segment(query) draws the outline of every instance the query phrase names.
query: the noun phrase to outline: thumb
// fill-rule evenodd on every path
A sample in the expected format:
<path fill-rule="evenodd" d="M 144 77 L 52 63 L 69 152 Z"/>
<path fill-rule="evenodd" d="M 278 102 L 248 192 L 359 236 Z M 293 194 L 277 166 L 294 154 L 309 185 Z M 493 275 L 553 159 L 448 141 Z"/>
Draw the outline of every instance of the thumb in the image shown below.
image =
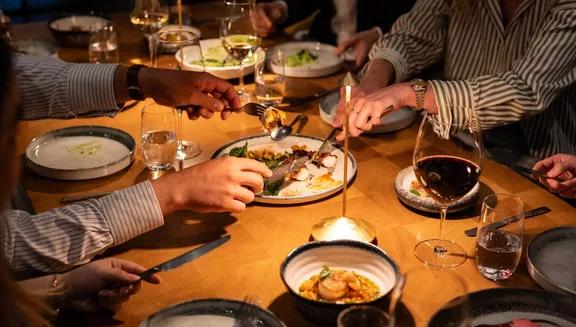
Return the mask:
<path fill-rule="evenodd" d="M 140 276 L 126 271 L 121 268 L 114 267 L 110 267 L 102 272 L 102 274 L 100 277 L 101 280 L 108 285 L 121 284 L 129 284 L 134 283 L 140 280 Z"/>
<path fill-rule="evenodd" d="M 196 105 L 206 109 L 212 112 L 221 112 L 224 108 L 224 104 L 219 100 L 215 98 L 201 92 L 197 90 L 192 90 L 190 96 L 188 100 L 188 105 Z"/>
<path fill-rule="evenodd" d="M 552 177 L 557 177 L 559 176 L 566 171 L 566 167 L 565 167 L 563 162 L 558 162 L 547 172 L 547 176 Z"/>

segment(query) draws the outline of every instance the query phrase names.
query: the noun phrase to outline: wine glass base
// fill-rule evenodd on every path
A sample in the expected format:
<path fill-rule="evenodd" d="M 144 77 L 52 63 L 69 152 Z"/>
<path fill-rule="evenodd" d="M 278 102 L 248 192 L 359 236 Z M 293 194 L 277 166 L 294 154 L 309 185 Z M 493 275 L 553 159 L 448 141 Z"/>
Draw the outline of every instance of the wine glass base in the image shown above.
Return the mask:
<path fill-rule="evenodd" d="M 179 160 L 183 160 L 190 159 L 196 157 L 201 154 L 201 149 L 199 145 L 195 143 L 187 141 L 181 141 L 177 149 L 176 155 L 176 159 Z"/>
<path fill-rule="evenodd" d="M 414 251 L 415 256 L 422 262 L 428 266 L 440 269 L 457 267 L 465 262 L 467 258 L 467 253 L 462 247 L 453 241 L 436 239 L 429 239 L 431 240 L 426 240 L 419 243 L 415 246 Z"/>
<path fill-rule="evenodd" d="M 373 242 L 376 234 L 374 226 L 363 219 L 341 216 L 334 217 L 325 218 L 313 225 L 311 235 L 314 240 L 321 241 L 327 241 L 343 239 L 361 241 L 369 243 Z"/>

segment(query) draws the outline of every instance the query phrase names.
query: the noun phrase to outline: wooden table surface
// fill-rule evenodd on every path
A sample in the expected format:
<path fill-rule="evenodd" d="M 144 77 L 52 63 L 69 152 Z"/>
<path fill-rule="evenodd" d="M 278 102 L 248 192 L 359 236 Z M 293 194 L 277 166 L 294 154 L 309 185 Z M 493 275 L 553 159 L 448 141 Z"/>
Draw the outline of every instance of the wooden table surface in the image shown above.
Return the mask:
<path fill-rule="evenodd" d="M 258 298 L 262 306 L 271 310 L 289 326 L 312 326 L 296 310 L 279 276 L 280 263 L 292 249 L 308 241 L 311 226 L 321 218 L 339 214 L 342 197 L 338 195 L 315 203 L 289 206 L 250 205 L 242 214 L 201 214 L 186 212 L 166 217 L 164 226 L 108 252 L 118 257 L 132 260 L 148 268 L 226 233 L 232 236 L 231 241 L 217 250 L 173 271 L 159 274 L 163 280 L 161 285 L 144 284 L 140 292 L 131 298 L 114 317 L 125 326 L 135 326 L 147 316 L 165 307 L 187 300 L 218 297 L 242 300 L 247 295 Z M 401 131 L 351 139 L 351 149 L 358 162 L 358 174 L 350 189 L 348 211 L 350 215 L 366 219 L 376 227 L 378 245 L 389 253 L 404 271 L 420 265 L 413 253 L 414 245 L 421 240 L 437 237 L 439 220 L 412 211 L 400 203 L 395 194 L 394 181 L 399 171 L 410 165 L 418 126 L 414 124 Z M 529 208 L 547 205 L 552 212 L 525 222 L 526 241 L 538 233 L 559 225 L 576 225 L 576 217 L 574 208 L 506 167 L 487 160 L 481 179 L 481 197 L 492 192 L 508 192 L 520 196 Z M 60 206 L 59 201 L 63 196 L 122 189 L 148 178 L 148 173 L 139 152 L 135 163 L 127 169 L 106 178 L 81 182 L 56 181 L 40 177 L 27 170 L 23 169 L 23 184 L 38 212 Z M 246 115 L 233 115 L 228 121 L 212 120 L 185 121 L 185 137 L 201 144 L 203 152 L 192 163 L 207 160 L 218 147 L 241 137 L 260 133 L 261 129 L 257 120 Z M 131 134 L 139 144 L 140 114 L 142 103 L 114 118 L 28 121 L 20 123 L 17 148 L 20 155 L 33 138 L 54 129 L 77 125 L 101 125 L 119 128 Z M 462 266 L 452 269 L 465 278 L 470 291 L 496 287 L 536 287 L 527 272 L 523 258 L 517 272 L 510 280 L 500 283 L 491 282 L 480 275 L 471 256 Z M 139 31 L 130 26 L 127 13 L 111 15 L 118 27 L 121 59 L 124 63 L 147 62 L 146 48 Z M 475 239 L 464 236 L 463 230 L 476 226 L 479 207 L 478 202 L 472 209 L 458 215 L 450 215 L 445 228 L 445 238 L 457 241 L 473 256 Z M 287 96 L 303 96 L 335 87 L 342 73 L 327 77 L 312 79 L 288 79 Z M 202 4 L 192 8 L 192 17 L 207 38 L 217 37 L 217 22 L 209 19 L 219 16 L 218 5 Z M 317 101 L 306 105 L 288 109 L 290 117 L 299 113 L 307 113 L 311 119 L 302 134 L 323 137 L 331 128 L 319 118 Z M 43 22 L 14 26 L 15 39 L 52 39 Z M 60 49 L 59 57 L 66 60 L 80 62 L 87 60 L 87 49 Z M 418 324 L 422 325 L 427 318 L 417 307 L 412 310 Z M 266 46 L 280 41 L 274 39 L 263 42 Z"/>

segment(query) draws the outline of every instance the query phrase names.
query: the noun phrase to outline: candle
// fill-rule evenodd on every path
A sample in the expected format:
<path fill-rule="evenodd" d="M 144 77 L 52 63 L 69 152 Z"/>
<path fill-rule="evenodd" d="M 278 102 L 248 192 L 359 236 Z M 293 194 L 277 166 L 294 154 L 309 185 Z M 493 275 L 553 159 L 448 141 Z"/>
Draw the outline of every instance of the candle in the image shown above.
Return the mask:
<path fill-rule="evenodd" d="M 182 0 L 177 0 L 177 6 L 178 16 L 178 20 L 179 28 L 182 29 Z"/>

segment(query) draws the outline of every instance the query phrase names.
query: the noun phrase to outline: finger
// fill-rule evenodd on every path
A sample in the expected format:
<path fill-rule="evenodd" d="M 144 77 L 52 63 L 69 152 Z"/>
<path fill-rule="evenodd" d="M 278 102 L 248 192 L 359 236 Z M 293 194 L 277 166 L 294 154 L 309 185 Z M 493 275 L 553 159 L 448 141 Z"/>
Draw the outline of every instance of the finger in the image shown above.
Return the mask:
<path fill-rule="evenodd" d="M 116 258 L 112 258 L 113 262 L 112 261 L 112 265 L 114 268 L 118 268 L 128 273 L 135 274 L 139 274 L 147 270 L 146 268 L 134 262 L 127 260 Z"/>
<path fill-rule="evenodd" d="M 189 119 L 194 120 L 198 118 L 200 114 L 200 112 L 199 114 L 200 108 L 196 107 L 187 107 L 186 110 L 187 115 Z"/>
<path fill-rule="evenodd" d="M 382 125 L 382 120 L 384 115 L 393 110 L 392 109 L 389 105 L 388 107 L 385 108 L 380 110 L 378 114 L 371 117 L 372 120 L 371 121 L 373 125 Z"/>
<path fill-rule="evenodd" d="M 136 282 L 140 280 L 140 276 L 134 273 L 130 273 L 123 270 L 124 269 L 118 268 L 113 267 L 103 271 L 100 277 L 102 281 L 109 285 L 118 284 L 118 283 L 123 284 L 128 284 Z"/>
<path fill-rule="evenodd" d="M 549 170 L 554 164 L 554 159 L 553 157 L 549 157 L 547 158 L 542 160 L 538 162 L 534 165 L 532 169 L 538 171 L 545 172 Z"/>
<path fill-rule="evenodd" d="M 567 169 L 564 164 L 564 162 L 556 162 L 553 167 L 547 172 L 547 176 L 552 177 L 557 177 L 564 173 Z"/>
<path fill-rule="evenodd" d="M 249 188 L 254 192 L 252 193 L 258 193 L 262 192 L 263 188 L 263 177 L 260 175 L 255 173 L 251 173 L 245 172 L 240 175 L 239 181 L 240 185 L 245 186 Z"/>
<path fill-rule="evenodd" d="M 234 199 L 235 199 L 244 203 L 249 203 L 253 201 L 254 199 L 254 192 L 253 192 L 248 189 L 244 187 L 239 187 L 235 190 L 235 194 Z"/>
<path fill-rule="evenodd" d="M 207 73 L 203 73 L 202 83 L 197 86 L 200 94 L 206 96 L 202 92 L 213 94 L 217 93 L 222 94 L 221 98 L 226 99 L 233 108 L 240 107 L 241 103 L 239 96 L 235 90 L 233 85 L 229 82 L 225 80 L 218 78 Z M 221 111 L 220 109 L 215 111 Z M 211 109 L 205 106 L 204 107 Z"/>
<path fill-rule="evenodd" d="M 232 112 L 228 110 L 225 110 L 221 112 L 221 118 L 222 120 L 226 120 L 231 116 Z"/>
<path fill-rule="evenodd" d="M 339 44 L 336 49 L 336 55 L 340 55 L 342 54 L 356 42 L 356 40 L 355 38 L 351 38 Z"/>
<path fill-rule="evenodd" d="M 266 178 L 270 177 L 272 176 L 272 172 L 266 165 L 262 163 L 252 159 L 242 158 L 237 158 L 240 159 L 240 165 L 238 166 L 241 171 L 250 172 L 254 172 Z"/>
<path fill-rule="evenodd" d="M 226 211 L 233 213 L 240 213 L 246 210 L 246 204 L 243 202 L 238 200 L 232 199 L 225 201 L 223 208 Z"/>
<path fill-rule="evenodd" d="M 210 119 L 213 115 L 215 113 L 204 108 L 203 107 L 200 111 L 200 115 L 204 118 L 206 119 Z"/>

